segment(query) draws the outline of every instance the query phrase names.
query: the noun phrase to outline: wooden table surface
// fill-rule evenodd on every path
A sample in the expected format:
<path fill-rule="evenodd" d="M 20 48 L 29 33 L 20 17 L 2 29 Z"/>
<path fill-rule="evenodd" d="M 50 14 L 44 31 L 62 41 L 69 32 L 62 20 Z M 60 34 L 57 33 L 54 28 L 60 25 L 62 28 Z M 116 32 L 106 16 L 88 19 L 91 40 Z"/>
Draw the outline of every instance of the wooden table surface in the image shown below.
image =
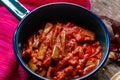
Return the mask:
<path fill-rule="evenodd" d="M 120 0 L 91 0 L 91 5 L 92 3 L 91 8 L 91 10 L 98 15 L 102 16 L 106 16 L 110 18 L 120 22 Z M 113 75 L 119 71 L 120 71 L 120 62 L 115 63 L 114 61 L 109 61 L 111 62 L 107 61 L 103 67 L 95 74 L 90 78 L 87 80 L 110 80 Z"/>
<path fill-rule="evenodd" d="M 97 14 L 99 15 L 106 16 L 110 18 L 114 19 L 118 21 L 120 21 L 120 0 L 91 0 L 91 10 Z"/>

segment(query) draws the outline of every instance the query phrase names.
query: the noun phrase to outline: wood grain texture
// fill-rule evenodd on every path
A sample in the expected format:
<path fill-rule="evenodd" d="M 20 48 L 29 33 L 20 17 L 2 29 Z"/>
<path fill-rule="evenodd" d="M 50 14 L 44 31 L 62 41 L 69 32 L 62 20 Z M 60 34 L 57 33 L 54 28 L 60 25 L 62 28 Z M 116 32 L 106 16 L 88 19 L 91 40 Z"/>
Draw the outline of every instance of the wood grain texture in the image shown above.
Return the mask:
<path fill-rule="evenodd" d="M 100 15 L 107 16 L 113 19 L 120 21 L 120 0 L 91 0 L 91 10 L 97 14 Z"/>

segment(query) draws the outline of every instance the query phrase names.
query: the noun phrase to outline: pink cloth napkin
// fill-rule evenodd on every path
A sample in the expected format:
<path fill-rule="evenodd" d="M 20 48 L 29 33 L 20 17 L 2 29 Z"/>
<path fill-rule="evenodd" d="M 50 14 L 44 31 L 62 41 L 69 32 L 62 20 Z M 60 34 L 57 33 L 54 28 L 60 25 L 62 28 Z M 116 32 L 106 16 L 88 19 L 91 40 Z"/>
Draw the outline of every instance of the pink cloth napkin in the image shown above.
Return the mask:
<path fill-rule="evenodd" d="M 16 27 L 19 22 L 17 18 L 10 13 L 4 6 L 0 4 L 0 80 L 30 80 L 30 78 L 23 68 L 21 67 L 16 58 L 13 51 L 12 42 L 12 38 Z M 30 11 L 39 6 L 47 3 L 56 2 L 70 2 L 78 4 L 83 6 L 87 8 L 88 9 L 90 9 L 90 1 L 88 0 L 19 0 L 26 8 L 30 10 Z"/>

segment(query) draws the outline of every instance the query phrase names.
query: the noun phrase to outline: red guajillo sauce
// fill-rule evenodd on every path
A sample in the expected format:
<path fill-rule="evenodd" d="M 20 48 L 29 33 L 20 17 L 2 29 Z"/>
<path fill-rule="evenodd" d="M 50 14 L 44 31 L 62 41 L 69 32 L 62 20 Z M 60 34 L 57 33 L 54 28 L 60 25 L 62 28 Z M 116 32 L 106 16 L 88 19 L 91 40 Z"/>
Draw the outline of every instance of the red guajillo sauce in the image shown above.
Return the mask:
<path fill-rule="evenodd" d="M 29 38 L 27 43 L 24 46 L 23 52 L 22 55 L 23 58 L 26 63 L 30 68 L 32 70 L 38 74 L 47 78 L 50 78 L 54 80 L 70 80 L 72 79 L 81 77 L 87 74 L 97 67 L 96 66 L 99 64 L 99 63 L 101 59 L 102 53 L 101 54 L 102 49 L 100 43 L 95 38 L 95 34 L 92 32 L 83 28 L 72 23 L 69 22 L 65 24 L 61 23 L 51 24 L 53 23 L 46 23 L 45 28 L 38 31 L 39 33 L 35 32 L 37 33 L 35 34 Z"/>

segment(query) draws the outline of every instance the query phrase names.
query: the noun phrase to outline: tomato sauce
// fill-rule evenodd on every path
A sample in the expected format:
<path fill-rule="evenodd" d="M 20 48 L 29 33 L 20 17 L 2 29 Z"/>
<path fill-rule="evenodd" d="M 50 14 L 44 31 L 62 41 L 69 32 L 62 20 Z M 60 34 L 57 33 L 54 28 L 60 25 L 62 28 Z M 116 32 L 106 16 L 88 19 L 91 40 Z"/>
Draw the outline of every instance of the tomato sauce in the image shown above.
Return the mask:
<path fill-rule="evenodd" d="M 81 77 L 87 74 L 96 68 L 96 66 L 98 66 L 101 59 L 102 53 L 102 49 L 100 44 L 95 37 L 95 33 L 89 30 L 83 28 L 72 23 L 68 22 L 69 23 L 58 23 L 54 24 L 50 23 L 46 23 L 45 27 L 43 30 L 41 29 L 37 32 L 40 32 L 35 34 L 29 38 L 27 43 L 24 46 L 22 56 L 24 60 L 31 70 L 35 72 L 41 76 L 55 80 L 69 80 Z"/>

